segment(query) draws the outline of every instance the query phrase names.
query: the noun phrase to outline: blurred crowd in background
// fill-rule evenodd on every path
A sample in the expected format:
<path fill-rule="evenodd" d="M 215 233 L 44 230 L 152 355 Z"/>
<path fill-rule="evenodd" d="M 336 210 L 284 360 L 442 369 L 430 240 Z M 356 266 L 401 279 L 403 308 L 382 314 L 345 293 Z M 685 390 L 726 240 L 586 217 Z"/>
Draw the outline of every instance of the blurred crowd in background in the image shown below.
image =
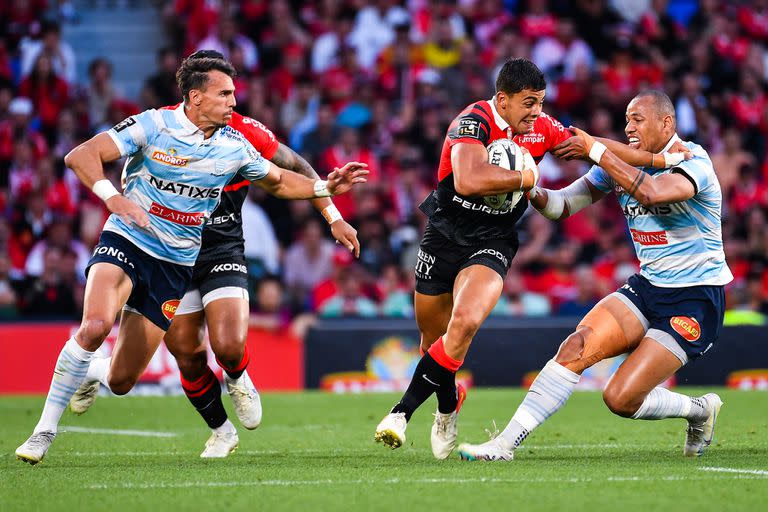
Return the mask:
<path fill-rule="evenodd" d="M 52 0 L 8 0 L 0 10 L 0 319 L 57 317 L 77 318 L 82 304 L 85 266 L 108 212 L 63 164 L 63 156 L 80 142 L 141 110 L 179 102 L 174 74 L 181 58 L 197 49 L 217 49 L 237 67 L 237 110 L 264 123 L 285 143 L 306 157 L 321 176 L 350 159 L 369 163 L 370 182 L 334 200 L 345 219 L 358 229 L 362 250 L 358 260 L 334 244 L 327 226 L 307 201 L 281 202 L 253 186 L 243 212 L 254 324 L 282 328 L 306 313 L 328 316 L 411 316 L 415 254 L 426 219 L 416 207 L 436 184 L 438 158 L 448 124 L 467 103 L 491 98 L 497 69 L 509 57 L 529 57 L 544 71 L 548 84 L 544 110 L 565 124 L 577 125 L 596 135 L 624 141 L 624 108 L 637 91 L 654 87 L 668 92 L 676 107 L 679 136 L 703 145 L 711 155 L 723 191 L 723 234 L 728 262 L 737 279 L 727 287 L 729 309 L 752 315 L 768 314 L 768 95 L 768 0 L 734 1 L 702 0 L 301 0 L 178 0 L 158 3 L 169 45 L 157 52 L 157 70 L 148 77 L 139 98 L 126 98 L 113 80 L 109 55 L 88 63 L 88 76 L 76 76 L 74 51 L 61 37 L 61 24 L 78 21 L 73 5 Z M 582 315 L 639 269 L 622 214 L 613 196 L 563 222 L 553 223 L 532 211 L 520 222 L 520 247 L 494 315 L 535 316 Z M 540 163 L 544 186 L 560 188 L 588 170 L 586 163 L 561 161 L 549 156 Z M 122 161 L 108 167 L 108 177 L 118 184 Z"/>

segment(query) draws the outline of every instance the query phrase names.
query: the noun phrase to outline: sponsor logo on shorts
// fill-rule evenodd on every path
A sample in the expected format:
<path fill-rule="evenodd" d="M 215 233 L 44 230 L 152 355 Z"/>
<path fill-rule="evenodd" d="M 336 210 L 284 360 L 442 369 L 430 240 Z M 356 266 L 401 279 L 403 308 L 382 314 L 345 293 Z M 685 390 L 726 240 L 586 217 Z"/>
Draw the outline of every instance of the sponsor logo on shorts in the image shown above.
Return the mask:
<path fill-rule="evenodd" d="M 124 252 L 117 249 L 113 247 L 102 246 L 98 246 L 94 251 L 93 255 L 106 255 L 126 264 L 132 268 L 135 268 L 134 264 L 127 258 Z"/>
<path fill-rule="evenodd" d="M 418 278 L 423 279 L 432 279 L 430 273 L 436 262 L 436 257 L 419 249 L 417 256 L 417 261 L 415 267 L 415 273 Z"/>
<path fill-rule="evenodd" d="M 468 258 L 471 259 L 479 255 L 487 254 L 498 259 L 502 262 L 505 267 L 509 265 L 508 260 L 502 253 L 494 249 L 487 248 L 483 249 L 477 251 Z"/>
<path fill-rule="evenodd" d="M 637 296 L 637 292 L 628 284 L 624 284 L 621 288 L 622 289 L 624 289 Z"/>
<path fill-rule="evenodd" d="M 180 299 L 175 299 L 173 300 L 169 300 L 164 302 L 161 307 L 161 311 L 165 318 L 171 321 L 175 315 L 177 310 L 180 303 Z"/>
<path fill-rule="evenodd" d="M 183 212 L 165 207 L 153 201 L 149 211 L 150 214 L 180 225 L 197 226 L 202 225 L 205 220 L 205 212 Z"/>
<path fill-rule="evenodd" d="M 700 338 L 701 330 L 700 324 L 695 318 L 682 316 L 675 316 L 670 319 L 670 324 L 672 328 L 686 340 L 690 342 L 695 342 Z"/>
<path fill-rule="evenodd" d="M 186 197 L 197 199 L 218 198 L 221 192 L 221 188 L 214 188 L 198 187 L 193 185 L 165 180 L 149 175 L 149 183 L 159 190 Z"/>
<path fill-rule="evenodd" d="M 511 201 L 506 201 L 499 209 L 492 208 L 484 204 L 480 204 L 469 201 L 457 195 L 454 195 L 452 201 L 460 205 L 462 208 L 473 211 L 479 211 L 488 214 L 495 215 L 506 214 L 513 211 L 514 207 Z"/>
<path fill-rule="evenodd" d="M 640 245 L 649 246 L 667 245 L 669 243 L 666 231 L 657 231 L 647 232 L 630 229 L 633 240 Z"/>
<path fill-rule="evenodd" d="M 247 273 L 247 269 L 245 265 L 236 263 L 225 263 L 221 264 L 217 264 L 211 269 L 211 273 L 218 272 L 229 272 L 233 271 L 236 272 Z"/>
<path fill-rule="evenodd" d="M 177 167 L 181 167 L 186 166 L 189 161 L 189 159 L 184 158 L 173 155 L 157 150 L 152 154 L 152 159 L 161 163 L 168 165 Z"/>

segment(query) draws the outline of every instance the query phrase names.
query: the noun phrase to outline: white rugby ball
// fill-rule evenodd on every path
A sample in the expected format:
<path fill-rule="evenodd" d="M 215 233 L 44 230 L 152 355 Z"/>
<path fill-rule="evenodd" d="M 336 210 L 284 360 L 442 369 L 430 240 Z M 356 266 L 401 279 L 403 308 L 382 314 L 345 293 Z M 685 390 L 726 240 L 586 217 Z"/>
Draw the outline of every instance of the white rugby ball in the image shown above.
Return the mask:
<path fill-rule="evenodd" d="M 529 152 L 524 152 L 516 143 L 509 139 L 497 139 L 487 146 L 488 156 L 489 163 L 496 165 L 509 170 L 521 171 L 527 168 L 535 171 L 538 182 L 538 170 L 535 162 Z M 510 210 L 514 208 L 523 196 L 524 192 L 517 191 L 487 196 L 483 197 L 485 204 L 494 209 L 501 209 Z"/>

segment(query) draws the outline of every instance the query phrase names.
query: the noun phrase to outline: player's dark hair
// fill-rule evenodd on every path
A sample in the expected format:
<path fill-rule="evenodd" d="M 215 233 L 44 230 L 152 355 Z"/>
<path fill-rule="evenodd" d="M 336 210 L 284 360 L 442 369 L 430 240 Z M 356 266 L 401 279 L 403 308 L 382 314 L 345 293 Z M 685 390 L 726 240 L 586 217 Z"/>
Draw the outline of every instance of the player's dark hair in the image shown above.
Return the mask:
<path fill-rule="evenodd" d="M 642 91 L 635 96 L 635 99 L 646 97 L 652 97 L 656 111 L 660 117 L 664 117 L 668 115 L 675 119 L 676 117 L 674 104 L 668 95 L 662 91 L 650 89 Z"/>
<path fill-rule="evenodd" d="M 499 72 L 495 84 L 496 92 L 503 92 L 507 94 L 515 94 L 526 89 L 534 91 L 540 91 L 546 89 L 546 81 L 542 72 L 534 63 L 527 59 L 523 58 L 514 58 L 506 61 Z"/>
<path fill-rule="evenodd" d="M 204 90 L 209 80 L 209 71 L 219 71 L 233 78 L 236 76 L 236 70 L 227 60 L 220 58 L 190 56 L 183 60 L 176 74 L 177 83 L 185 101 L 189 99 L 189 92 L 194 89 L 200 90 Z"/>

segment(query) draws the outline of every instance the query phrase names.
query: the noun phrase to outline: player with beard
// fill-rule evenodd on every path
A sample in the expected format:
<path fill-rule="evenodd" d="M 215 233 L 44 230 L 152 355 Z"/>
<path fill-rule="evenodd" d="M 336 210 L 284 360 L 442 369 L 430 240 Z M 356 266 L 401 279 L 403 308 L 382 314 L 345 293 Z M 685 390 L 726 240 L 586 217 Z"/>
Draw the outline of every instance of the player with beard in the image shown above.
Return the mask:
<path fill-rule="evenodd" d="M 262 417 L 262 409 L 259 395 L 246 370 L 250 357 L 246 343 L 248 329 L 249 297 L 241 212 L 250 182 L 236 175 L 224 188 L 220 203 L 203 230 L 202 246 L 193 270 L 192 283 L 180 303 L 173 321 L 164 338 L 167 347 L 178 363 L 183 391 L 212 431 L 201 457 L 206 458 L 224 458 L 237 448 L 239 440 L 235 427 L 228 418 L 221 399 L 221 388 L 207 360 L 207 348 L 203 337 L 205 325 L 208 329 L 209 341 L 217 362 L 223 370 L 226 386 L 241 424 L 248 429 L 257 429 Z M 260 122 L 234 112 L 228 125 L 243 135 L 263 157 L 278 166 L 314 179 L 320 178 L 308 162 L 288 147 L 278 141 L 272 132 Z M 87 379 L 70 401 L 70 410 L 81 415 L 94 403 L 101 383 L 108 387 L 110 357 L 91 361 Z M 344 221 L 329 197 L 311 199 L 312 203 L 330 225 L 331 232 L 337 241 L 358 256 L 360 248 L 355 229 Z M 210 50 L 200 50 L 188 58 L 224 58 L 220 53 Z"/>
<path fill-rule="evenodd" d="M 117 313 L 121 313 L 120 327 L 109 371 L 108 386 L 117 394 L 126 394 L 139 379 L 168 329 L 182 297 L 190 283 L 201 243 L 203 226 L 218 205 L 223 187 L 238 173 L 274 195 L 285 199 L 324 197 L 343 192 L 366 179 L 365 165 L 353 163 L 329 174 L 328 181 L 315 180 L 284 170 L 265 159 L 240 133 L 228 126 L 235 104 L 234 67 L 224 59 L 184 59 L 176 75 L 185 102 L 174 109 L 144 111 L 99 134 L 72 150 L 65 158 L 66 164 L 112 211 L 88 266 L 82 321 L 77 332 L 65 344 L 57 360 L 41 417 L 31 436 L 16 450 L 17 458 L 35 465 L 42 460 L 55 439 L 62 412 L 85 379 L 94 354 L 112 329 Z M 124 196 L 104 177 L 103 164 L 127 156 Z"/>
<path fill-rule="evenodd" d="M 420 246 L 416 268 L 415 315 L 420 334 L 420 350 L 425 352 L 403 397 L 377 426 L 374 439 L 396 449 L 404 443 L 407 424 L 415 410 L 435 391 L 438 405 L 431 431 L 431 445 L 434 456 L 439 459 L 447 458 L 455 446 L 457 434 L 457 415 L 466 395 L 465 390 L 455 384 L 455 373 L 461 367 L 473 337 L 500 297 L 504 280 L 518 246 L 516 223 L 529 205 L 525 197 L 515 205 L 506 204 L 495 210 L 484 204 L 483 196 L 531 189 L 539 178 L 535 163 L 572 135 L 556 120 L 542 111 L 546 85 L 543 74 L 531 61 L 518 58 L 507 61 L 500 70 L 496 82 L 496 93 L 491 100 L 472 103 L 451 122 L 444 142 L 438 172 L 438 188 L 419 206 L 430 218 Z M 524 171 L 512 171 L 490 164 L 486 147 L 494 141 L 503 138 L 511 139 L 530 154 Z M 634 165 L 665 161 L 662 156 L 606 141 L 617 155 Z"/>

